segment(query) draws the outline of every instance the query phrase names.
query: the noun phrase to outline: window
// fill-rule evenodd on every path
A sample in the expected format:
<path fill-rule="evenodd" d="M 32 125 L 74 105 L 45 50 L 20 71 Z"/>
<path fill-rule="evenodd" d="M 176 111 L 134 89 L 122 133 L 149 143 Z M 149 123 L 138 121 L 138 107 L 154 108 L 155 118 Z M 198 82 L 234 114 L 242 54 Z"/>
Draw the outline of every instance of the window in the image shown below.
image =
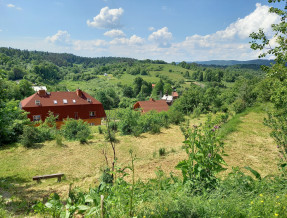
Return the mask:
<path fill-rule="evenodd" d="M 90 126 L 94 126 L 96 124 L 92 123 L 89 123 Z"/>
<path fill-rule="evenodd" d="M 91 99 L 87 98 L 87 100 L 90 104 L 92 102 Z"/>
<path fill-rule="evenodd" d="M 54 104 L 57 104 L 57 100 L 54 100 Z"/>
<path fill-rule="evenodd" d="M 74 115 L 75 119 L 78 119 L 78 112 L 75 112 Z"/>
<path fill-rule="evenodd" d="M 90 113 L 89 111 L 89 116 L 91 117 L 95 117 L 95 113 L 96 115 L 95 111 L 91 111 Z"/>
<path fill-rule="evenodd" d="M 63 99 L 63 103 L 65 104 L 69 103 L 67 101 L 67 99 Z"/>
<path fill-rule="evenodd" d="M 40 100 L 35 100 L 35 104 L 38 105 L 40 105 Z"/>
<path fill-rule="evenodd" d="M 73 99 L 73 103 L 76 103 L 76 101 L 77 100 Z"/>
<path fill-rule="evenodd" d="M 33 115 L 33 121 L 40 121 L 41 119 L 41 115 Z"/>

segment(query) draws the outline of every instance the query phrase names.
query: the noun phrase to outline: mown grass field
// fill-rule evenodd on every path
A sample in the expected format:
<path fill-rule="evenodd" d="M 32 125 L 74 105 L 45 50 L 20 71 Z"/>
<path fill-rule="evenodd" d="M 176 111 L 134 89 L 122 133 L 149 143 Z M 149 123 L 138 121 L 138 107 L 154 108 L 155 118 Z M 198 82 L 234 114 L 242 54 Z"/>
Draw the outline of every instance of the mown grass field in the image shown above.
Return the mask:
<path fill-rule="evenodd" d="M 9 146 L 1 148 L 0 153 L 0 195 L 7 197 L 13 196 L 31 200 L 45 198 L 55 191 L 63 195 L 67 194 L 71 183 L 73 187 L 77 186 L 84 190 L 91 186 L 96 186 L 100 182 L 101 170 L 105 165 L 105 160 L 102 151 L 104 147 L 108 148 L 109 163 L 111 163 L 111 152 L 110 145 L 104 140 L 104 136 L 98 133 L 98 127 L 93 127 L 94 134 L 87 144 L 82 145 L 78 142 L 73 142 L 65 141 L 63 146 L 56 145 L 55 141 L 47 142 L 31 149 L 27 149 L 20 145 Z M 269 135 L 269 129 L 263 125 L 263 120 L 266 113 L 262 110 L 254 109 L 236 118 L 240 120 L 236 125 L 236 129 L 234 129 L 224 138 L 225 144 L 225 150 L 228 155 L 225 159 L 228 165 L 228 170 L 219 176 L 224 176 L 234 167 L 238 166 L 240 167 L 249 166 L 256 170 L 263 176 L 278 173 L 276 164 L 277 162 L 277 154 L 276 147 L 272 139 Z M 117 145 L 117 167 L 123 167 L 130 164 L 129 150 L 132 149 L 136 155 L 135 168 L 136 179 L 146 180 L 155 177 L 155 171 L 160 167 L 167 175 L 171 172 L 180 176 L 180 172 L 174 168 L 179 161 L 186 158 L 185 152 L 182 148 L 182 142 L 184 139 L 180 130 L 179 126 L 172 126 L 167 129 L 162 129 L 161 133 L 153 135 L 148 133 L 143 134 L 139 137 L 127 136 L 122 136 L 118 135 L 119 142 Z M 61 183 L 57 183 L 55 179 L 44 180 L 39 184 L 32 181 L 32 177 L 38 175 L 52 174 L 53 173 L 65 173 L 65 178 Z M 192 119 L 189 125 L 198 124 L 204 121 L 204 116 L 199 119 Z M 166 152 L 166 156 L 159 156 L 159 148 L 165 148 Z M 231 127 L 222 127 L 222 129 Z"/>

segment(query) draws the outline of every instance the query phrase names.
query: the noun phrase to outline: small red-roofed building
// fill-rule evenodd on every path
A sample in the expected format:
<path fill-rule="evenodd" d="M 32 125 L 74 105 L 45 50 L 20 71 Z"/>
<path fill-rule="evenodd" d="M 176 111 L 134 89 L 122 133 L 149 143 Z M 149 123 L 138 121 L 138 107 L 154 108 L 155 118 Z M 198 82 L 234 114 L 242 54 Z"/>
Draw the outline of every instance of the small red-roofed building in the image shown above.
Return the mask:
<path fill-rule="evenodd" d="M 152 98 L 148 101 L 139 101 L 134 104 L 133 108 L 136 109 L 141 110 L 142 113 L 146 113 L 146 112 L 154 110 L 155 111 L 159 112 L 164 111 L 168 111 L 169 107 L 165 100 L 155 100 Z"/>
<path fill-rule="evenodd" d="M 53 112 L 55 116 L 58 116 L 56 123 L 57 123 L 57 127 L 60 127 L 65 119 L 70 118 L 77 119 L 81 119 L 91 125 L 101 125 L 101 120 L 106 117 L 106 115 L 102 103 L 97 100 L 85 92 L 79 89 L 74 92 L 48 92 L 45 90 L 40 90 L 34 94 L 21 101 L 20 104 L 21 109 L 29 112 L 28 117 L 31 121 L 44 121 L 48 115 L 49 111 Z"/>

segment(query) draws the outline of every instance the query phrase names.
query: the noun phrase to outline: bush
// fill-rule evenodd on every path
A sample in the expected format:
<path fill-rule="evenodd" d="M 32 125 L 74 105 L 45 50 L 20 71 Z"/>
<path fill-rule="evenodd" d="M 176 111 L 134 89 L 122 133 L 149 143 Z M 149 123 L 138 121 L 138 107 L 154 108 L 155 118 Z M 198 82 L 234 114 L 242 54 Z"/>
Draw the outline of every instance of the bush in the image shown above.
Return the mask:
<path fill-rule="evenodd" d="M 64 137 L 68 140 L 78 140 L 82 143 L 85 143 L 91 134 L 91 131 L 87 123 L 82 120 L 80 120 L 68 119 L 64 121 L 64 125 L 61 127 L 61 131 Z"/>
<path fill-rule="evenodd" d="M 166 154 L 166 152 L 165 148 L 160 148 L 159 151 L 159 156 L 165 156 Z"/>
<path fill-rule="evenodd" d="M 138 127 L 138 121 L 141 115 L 140 116 L 140 112 L 131 110 L 132 109 L 125 109 L 121 114 L 120 121 L 118 125 L 119 131 L 120 131 L 122 135 L 126 135 L 135 134 L 141 133 L 141 132 Z"/>
<path fill-rule="evenodd" d="M 34 126 L 25 125 L 23 129 L 23 133 L 21 137 L 21 144 L 28 148 L 33 146 L 35 143 L 39 143 L 44 141 L 44 138 L 43 138 L 39 129 Z"/>
<path fill-rule="evenodd" d="M 117 131 L 118 130 L 118 126 L 117 122 L 113 121 L 114 122 L 110 122 L 109 124 L 111 128 L 113 131 Z"/>
<path fill-rule="evenodd" d="M 55 138 L 56 140 L 56 145 L 62 146 L 63 144 L 62 140 L 62 136 L 59 134 L 57 134 Z"/>
<path fill-rule="evenodd" d="M 168 112 L 169 122 L 173 124 L 177 125 L 184 121 L 185 120 L 184 115 L 183 113 L 177 110 L 171 109 Z"/>
<path fill-rule="evenodd" d="M 101 126 L 98 126 L 98 130 L 99 134 L 103 134 L 103 130 L 102 130 Z"/>
<path fill-rule="evenodd" d="M 234 100 L 236 101 L 232 104 L 234 112 L 236 113 L 240 113 L 244 111 L 245 110 L 247 106 L 245 101 L 243 99 L 239 98 L 240 99 Z"/>

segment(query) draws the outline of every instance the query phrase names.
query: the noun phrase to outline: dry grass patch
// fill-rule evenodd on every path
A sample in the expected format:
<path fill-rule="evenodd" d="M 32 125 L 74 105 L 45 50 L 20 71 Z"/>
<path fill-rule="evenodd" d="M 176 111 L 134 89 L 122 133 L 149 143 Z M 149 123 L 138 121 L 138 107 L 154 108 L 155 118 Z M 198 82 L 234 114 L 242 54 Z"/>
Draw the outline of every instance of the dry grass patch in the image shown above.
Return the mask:
<path fill-rule="evenodd" d="M 232 166 L 238 166 L 240 167 L 249 166 L 256 170 L 263 176 L 271 174 L 278 174 L 277 164 L 278 160 L 277 157 L 277 153 L 276 144 L 270 136 L 270 129 L 263 124 L 265 113 L 261 112 L 251 112 L 241 118 L 242 122 L 239 126 L 238 131 L 232 133 L 226 138 L 225 143 L 225 151 L 229 156 L 224 158 L 228 165 L 228 172 L 230 172 Z"/>
<path fill-rule="evenodd" d="M 31 149 L 27 149 L 21 146 L 10 148 L 5 148 L 0 150 L 0 181 L 5 179 L 11 181 L 12 186 L 4 189 L 16 195 L 31 199 L 40 199 L 55 191 L 63 195 L 67 194 L 70 183 L 73 183 L 73 187 L 78 186 L 85 190 L 98 184 L 101 174 L 101 170 L 105 165 L 105 160 L 101 150 L 106 146 L 108 150 L 109 164 L 111 164 L 112 152 L 109 143 L 105 142 L 104 135 L 95 133 L 93 139 L 89 140 L 89 143 L 82 145 L 78 142 L 72 142 L 64 141 L 64 146 L 57 146 L 55 141 L 47 142 L 37 148 Z M 162 129 L 161 134 L 154 134 L 144 133 L 139 137 L 118 135 L 119 142 L 117 145 L 117 166 L 122 167 L 130 165 L 130 159 L 129 150 L 132 149 L 137 158 L 135 162 L 135 169 L 136 179 L 146 180 L 155 177 L 155 172 L 159 167 L 166 173 L 174 172 L 177 176 L 181 173 L 174 168 L 179 161 L 186 158 L 185 150 L 181 149 L 184 138 L 180 130 L 179 126 L 171 126 L 169 129 Z M 269 129 L 263 125 L 263 121 L 264 113 L 256 113 L 252 112 L 241 118 L 243 122 L 239 126 L 238 131 L 234 132 L 227 137 L 225 141 L 226 147 L 226 152 L 229 156 L 224 158 L 228 165 L 228 173 L 234 165 L 243 167 L 247 165 L 259 171 L 263 176 L 272 173 L 276 172 L 276 147 L 269 135 Z M 38 175 L 52 174 L 53 173 L 65 173 L 65 178 L 61 183 L 57 183 L 55 179 L 44 180 L 40 185 L 32 181 L 32 177 Z M 194 119 L 190 121 L 190 125 L 198 125 L 203 122 L 207 118 L 203 116 L 199 119 Z M 159 148 L 165 148 L 166 152 L 166 156 L 159 156 Z"/>

